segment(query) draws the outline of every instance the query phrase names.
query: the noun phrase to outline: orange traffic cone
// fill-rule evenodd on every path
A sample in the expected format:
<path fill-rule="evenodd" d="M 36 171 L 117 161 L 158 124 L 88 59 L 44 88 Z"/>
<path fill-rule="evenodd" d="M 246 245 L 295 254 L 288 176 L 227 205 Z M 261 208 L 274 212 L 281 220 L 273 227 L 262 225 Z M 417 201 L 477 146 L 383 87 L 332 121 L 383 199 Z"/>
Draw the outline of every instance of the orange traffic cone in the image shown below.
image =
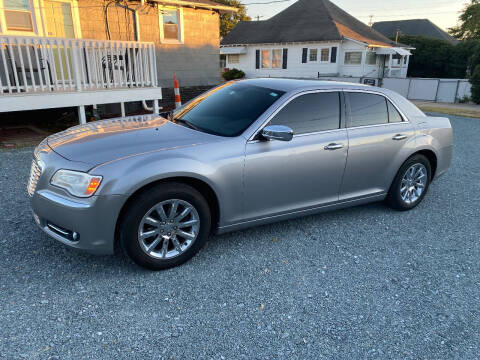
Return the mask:
<path fill-rule="evenodd" d="M 181 103 L 181 99 L 180 95 L 179 84 L 175 72 L 174 75 L 174 94 L 175 104 L 175 108 L 179 108 L 182 104 Z"/>

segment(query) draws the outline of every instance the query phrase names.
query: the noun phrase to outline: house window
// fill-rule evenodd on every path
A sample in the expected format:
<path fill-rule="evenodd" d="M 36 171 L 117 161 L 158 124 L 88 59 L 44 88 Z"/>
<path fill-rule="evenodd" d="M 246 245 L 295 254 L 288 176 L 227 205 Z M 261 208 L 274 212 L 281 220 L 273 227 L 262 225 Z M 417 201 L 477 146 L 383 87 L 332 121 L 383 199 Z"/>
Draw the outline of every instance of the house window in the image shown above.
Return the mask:
<path fill-rule="evenodd" d="M 273 50 L 272 51 L 272 68 L 278 69 L 282 67 L 282 50 L 280 49 L 275 49 Z"/>
<path fill-rule="evenodd" d="M 282 49 L 273 49 L 271 50 L 261 50 L 261 68 L 274 69 L 281 69 L 282 67 Z"/>
<path fill-rule="evenodd" d="M 34 31 L 33 26 L 32 13 L 30 7 L 29 0 L 4 0 L 4 10 L 6 25 L 7 30 L 29 31 Z"/>
<path fill-rule="evenodd" d="M 318 61 L 317 60 L 317 51 L 318 53 L 317 49 L 310 49 L 309 52 L 309 61 L 314 62 Z"/>
<path fill-rule="evenodd" d="M 344 64 L 349 65 L 360 65 L 362 61 L 362 52 L 347 52 L 346 51 L 345 56 Z"/>
<path fill-rule="evenodd" d="M 402 61 L 402 56 L 398 54 L 394 54 L 392 57 L 392 66 L 397 66 L 397 67 L 401 65 Z"/>
<path fill-rule="evenodd" d="M 327 62 L 329 61 L 330 49 L 328 48 L 324 48 L 322 49 L 321 50 L 321 56 L 320 58 L 321 62 Z"/>
<path fill-rule="evenodd" d="M 182 15 L 182 10 L 174 8 L 160 8 L 160 24 L 161 38 L 162 42 L 167 43 L 176 43 L 183 42 Z"/>
<path fill-rule="evenodd" d="M 369 65 L 376 65 L 377 57 L 376 53 L 369 51 L 366 54 L 366 64 Z"/>
<path fill-rule="evenodd" d="M 262 50 L 261 53 L 261 67 L 264 68 L 270 68 L 271 66 L 271 59 L 270 54 L 271 56 L 271 51 L 269 50 Z"/>
<path fill-rule="evenodd" d="M 404 56 L 404 65 L 406 65 L 407 64 L 408 56 Z"/>
<path fill-rule="evenodd" d="M 239 62 L 239 54 L 229 54 L 228 57 L 228 63 L 231 64 L 238 64 Z"/>

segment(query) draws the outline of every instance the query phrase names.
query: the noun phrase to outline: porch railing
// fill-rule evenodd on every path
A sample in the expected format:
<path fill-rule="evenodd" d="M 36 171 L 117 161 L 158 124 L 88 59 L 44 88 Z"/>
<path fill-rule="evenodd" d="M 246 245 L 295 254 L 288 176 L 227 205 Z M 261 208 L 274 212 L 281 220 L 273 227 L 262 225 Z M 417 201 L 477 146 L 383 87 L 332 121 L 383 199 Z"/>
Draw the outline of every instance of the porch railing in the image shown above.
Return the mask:
<path fill-rule="evenodd" d="M 143 42 L 56 38 L 40 37 L 0 36 L 0 94 L 47 92 L 76 91 L 83 91 L 105 89 L 157 87 L 157 74 L 154 44 Z"/>

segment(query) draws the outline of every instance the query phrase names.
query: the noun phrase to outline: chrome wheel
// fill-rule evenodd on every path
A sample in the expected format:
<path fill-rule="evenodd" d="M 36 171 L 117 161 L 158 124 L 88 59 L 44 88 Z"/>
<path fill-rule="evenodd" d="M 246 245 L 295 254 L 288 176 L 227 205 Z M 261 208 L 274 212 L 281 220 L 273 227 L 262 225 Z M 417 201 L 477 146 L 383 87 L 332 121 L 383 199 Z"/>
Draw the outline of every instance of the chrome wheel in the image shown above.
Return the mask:
<path fill-rule="evenodd" d="M 407 204 L 411 204 L 416 202 L 421 196 L 425 190 L 427 183 L 427 170 L 425 166 L 420 163 L 416 163 L 407 169 L 402 179 L 400 189 L 400 194 L 403 201 Z"/>
<path fill-rule="evenodd" d="M 200 226 L 200 221 L 198 213 L 194 206 L 186 201 L 178 199 L 171 199 L 159 203 L 152 207 L 143 217 L 140 223 L 138 231 L 138 240 L 142 250 L 150 256 L 159 259 L 171 259 L 181 254 L 191 246 L 197 238 Z"/>

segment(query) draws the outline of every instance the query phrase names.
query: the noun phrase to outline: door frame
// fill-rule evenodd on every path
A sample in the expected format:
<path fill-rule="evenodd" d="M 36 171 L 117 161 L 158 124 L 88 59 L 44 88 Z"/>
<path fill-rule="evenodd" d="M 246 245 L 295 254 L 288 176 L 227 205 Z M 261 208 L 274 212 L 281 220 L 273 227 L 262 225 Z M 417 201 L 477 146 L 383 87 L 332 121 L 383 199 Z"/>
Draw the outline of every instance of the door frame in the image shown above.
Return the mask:
<path fill-rule="evenodd" d="M 299 92 L 293 94 L 286 100 L 281 104 L 270 114 L 263 120 L 261 120 L 260 125 L 256 125 L 258 120 L 253 123 L 245 132 L 250 132 L 251 127 L 255 129 L 251 135 L 246 137 L 248 143 L 260 141 L 257 138 L 257 137 L 263 128 L 287 105 L 292 101 L 298 97 L 303 95 L 315 93 L 338 92 L 340 97 L 340 125 L 338 129 L 320 131 L 302 134 L 294 134 L 293 137 L 300 136 L 305 136 L 334 131 L 342 129 L 346 127 L 346 108 L 345 97 L 342 89 L 333 88 L 331 89 L 325 89 L 303 90 Z"/>

